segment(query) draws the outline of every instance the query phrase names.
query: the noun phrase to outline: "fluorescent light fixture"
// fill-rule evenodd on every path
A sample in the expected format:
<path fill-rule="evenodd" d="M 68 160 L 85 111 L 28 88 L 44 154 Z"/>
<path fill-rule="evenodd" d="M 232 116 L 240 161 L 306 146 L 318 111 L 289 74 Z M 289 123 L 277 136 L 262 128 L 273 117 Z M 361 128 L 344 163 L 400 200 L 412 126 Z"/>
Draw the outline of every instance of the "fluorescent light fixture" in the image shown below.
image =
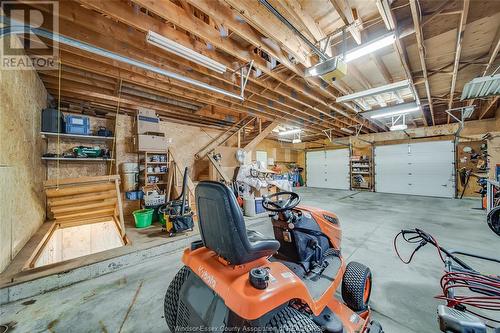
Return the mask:
<path fill-rule="evenodd" d="M 399 125 L 394 125 L 390 127 L 390 131 L 406 130 L 409 127 L 405 124 L 397 124 Z"/>
<path fill-rule="evenodd" d="M 341 128 L 342 131 L 347 133 L 349 134 L 353 134 L 354 132 L 354 131 L 348 128 Z"/>
<path fill-rule="evenodd" d="M 188 60 L 196 63 L 209 69 L 221 74 L 226 71 L 226 66 L 205 56 L 190 49 L 159 34 L 152 31 L 148 31 L 146 38 L 147 42 L 162 49 L 175 54 Z"/>
<path fill-rule="evenodd" d="M 378 87 L 373 88 L 362 91 L 357 92 L 339 97 L 336 100 L 336 102 L 345 102 L 355 100 L 357 99 L 389 92 L 391 92 L 407 88 L 410 86 L 408 80 L 403 80 L 397 82 Z"/>
<path fill-rule="evenodd" d="M 288 130 L 277 133 L 280 135 L 287 135 L 300 133 L 303 130 L 299 129 L 291 129 L 293 130 Z"/>
<path fill-rule="evenodd" d="M 394 32 L 389 34 L 390 35 L 386 35 L 364 44 L 346 53 L 345 57 L 344 62 L 347 63 L 364 56 L 372 53 L 380 49 L 390 45 L 394 42 L 395 38 Z"/>
<path fill-rule="evenodd" d="M 420 106 L 414 102 L 409 103 L 399 104 L 394 106 L 383 108 L 367 112 L 360 113 L 366 118 L 378 119 L 379 118 L 386 118 L 399 115 L 402 115 L 420 110 Z"/>
<path fill-rule="evenodd" d="M 392 116 L 404 114 L 412 112 L 417 111 L 421 108 L 417 107 L 413 107 L 415 108 L 402 109 L 404 110 L 390 112 L 386 112 L 379 114 L 378 114 L 371 116 L 372 119 L 383 118 L 389 117 Z"/>
<path fill-rule="evenodd" d="M 301 139 L 297 138 L 296 138 L 292 140 L 293 145 L 294 144 L 300 143 L 303 141 Z"/>

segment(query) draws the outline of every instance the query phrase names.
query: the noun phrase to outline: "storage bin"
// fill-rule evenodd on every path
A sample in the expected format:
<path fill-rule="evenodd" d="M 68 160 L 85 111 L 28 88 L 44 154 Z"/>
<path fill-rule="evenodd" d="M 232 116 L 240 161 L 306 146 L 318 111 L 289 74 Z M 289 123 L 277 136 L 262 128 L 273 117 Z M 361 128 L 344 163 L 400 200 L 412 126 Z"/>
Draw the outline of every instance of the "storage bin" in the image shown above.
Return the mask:
<path fill-rule="evenodd" d="M 63 133 L 65 128 L 64 116 L 56 109 L 51 108 L 47 108 L 42 110 L 42 119 L 41 123 L 42 131 L 43 132 Z"/>
<path fill-rule="evenodd" d="M 88 135 L 90 135 L 90 120 L 89 118 L 85 116 L 67 115 L 65 118 L 65 132 L 69 134 Z"/>
<path fill-rule="evenodd" d="M 141 191 L 127 191 L 126 193 L 125 191 L 126 199 L 129 200 L 133 201 L 136 200 L 141 200 L 143 197 L 143 192 Z"/>

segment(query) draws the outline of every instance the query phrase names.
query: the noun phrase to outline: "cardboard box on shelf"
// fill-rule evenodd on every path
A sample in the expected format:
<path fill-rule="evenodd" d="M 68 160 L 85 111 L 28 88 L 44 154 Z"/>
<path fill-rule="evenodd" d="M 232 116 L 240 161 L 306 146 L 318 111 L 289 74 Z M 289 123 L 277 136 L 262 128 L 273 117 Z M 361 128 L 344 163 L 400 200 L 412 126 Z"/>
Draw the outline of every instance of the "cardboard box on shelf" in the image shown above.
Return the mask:
<path fill-rule="evenodd" d="M 154 110 L 151 110 L 143 108 L 139 108 L 137 116 L 137 134 L 144 134 L 148 132 L 160 132 L 160 127 L 159 123 L 160 121 L 156 114 Z"/>
<path fill-rule="evenodd" d="M 162 137 L 160 136 L 148 135 L 138 134 L 138 151 L 142 151 L 163 152 L 167 152 L 172 140 L 171 138 Z"/>

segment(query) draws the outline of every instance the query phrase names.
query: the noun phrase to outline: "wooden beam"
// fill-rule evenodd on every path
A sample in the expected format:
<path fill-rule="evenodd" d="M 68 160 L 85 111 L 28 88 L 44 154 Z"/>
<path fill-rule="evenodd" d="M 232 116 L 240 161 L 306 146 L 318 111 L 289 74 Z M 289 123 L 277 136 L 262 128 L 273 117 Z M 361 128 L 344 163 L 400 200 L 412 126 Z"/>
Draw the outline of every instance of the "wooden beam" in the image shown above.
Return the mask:
<path fill-rule="evenodd" d="M 439 15 L 449 6 L 454 3 L 454 1 L 444 0 L 442 2 L 436 9 L 432 10 L 432 14 L 428 15 L 429 16 L 424 16 L 421 23 L 421 27 L 423 27 L 430 22 Z"/>
<path fill-rule="evenodd" d="M 358 45 L 361 44 L 361 36 L 359 28 L 354 25 L 355 21 L 352 10 L 347 1 L 349 0 L 330 0 L 331 3 L 344 23 L 344 25 L 349 26 L 348 30 Z"/>
<path fill-rule="evenodd" d="M 246 152 L 248 152 L 254 149 L 257 144 L 259 143 L 269 135 L 272 131 L 272 130 L 276 128 L 280 123 L 276 121 L 274 121 L 265 128 L 243 148 Z"/>
<path fill-rule="evenodd" d="M 497 107 L 498 109 L 498 105 L 497 104 L 499 100 L 499 96 L 496 96 L 485 106 L 479 117 L 479 119 L 482 119 L 493 107 Z"/>
<path fill-rule="evenodd" d="M 425 88 L 432 121 L 432 125 L 435 125 L 434 112 L 431 91 L 427 71 L 425 60 L 425 52 L 424 39 L 420 23 L 420 18 L 421 14 L 417 6 L 416 0 L 410 0 L 410 4 L 417 42 L 417 46 L 420 63 L 422 70 L 424 78 Z"/>
<path fill-rule="evenodd" d="M 458 74 L 458 70 L 461 53 L 463 36 L 466 27 L 467 19 L 469 8 L 469 0 L 463 0 L 463 8 L 462 13 L 460 18 L 460 22 L 458 30 L 456 46 L 455 53 L 455 59 L 453 69 L 453 74 L 451 82 L 449 102 L 448 103 L 448 109 L 451 109 L 453 106 L 453 99 L 455 91 L 456 81 Z M 447 122 L 449 124 L 451 116 L 448 113 Z"/>
<path fill-rule="evenodd" d="M 282 7 L 286 9 L 289 13 L 291 15 L 299 22 L 304 29 L 309 34 L 313 37 L 315 42 L 318 42 L 323 39 L 326 38 L 326 34 L 322 31 L 318 24 L 313 18 L 310 14 L 303 10 L 302 6 L 298 0 L 278 0 Z"/>
<path fill-rule="evenodd" d="M 224 0 L 234 9 L 264 35 L 268 36 L 278 43 L 282 49 L 286 50 L 291 55 L 299 62 L 306 67 L 310 67 L 312 65 L 310 57 L 311 53 L 311 50 L 303 40 L 302 40 L 282 22 L 271 13 L 263 6 L 256 1 L 250 0 Z"/>

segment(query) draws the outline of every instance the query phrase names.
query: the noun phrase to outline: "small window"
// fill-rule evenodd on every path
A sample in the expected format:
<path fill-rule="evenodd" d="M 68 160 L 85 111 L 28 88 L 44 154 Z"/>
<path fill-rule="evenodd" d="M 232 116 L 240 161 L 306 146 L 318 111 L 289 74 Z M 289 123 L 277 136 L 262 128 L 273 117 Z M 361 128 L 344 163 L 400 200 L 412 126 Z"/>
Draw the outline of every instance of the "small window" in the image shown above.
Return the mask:
<path fill-rule="evenodd" d="M 267 151 L 256 151 L 256 161 L 260 161 L 266 168 L 268 165 Z"/>

